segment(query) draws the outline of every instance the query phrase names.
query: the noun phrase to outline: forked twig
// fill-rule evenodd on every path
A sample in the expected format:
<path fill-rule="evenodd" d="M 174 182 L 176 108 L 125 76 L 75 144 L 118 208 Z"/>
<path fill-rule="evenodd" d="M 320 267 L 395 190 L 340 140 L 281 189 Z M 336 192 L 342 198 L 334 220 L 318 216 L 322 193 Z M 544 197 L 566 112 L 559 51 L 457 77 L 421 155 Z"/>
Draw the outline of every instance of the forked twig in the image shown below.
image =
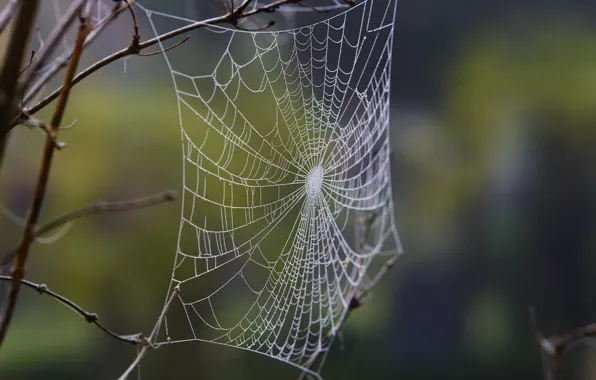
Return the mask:
<path fill-rule="evenodd" d="M 76 303 L 65 297 L 49 289 L 46 284 L 39 284 L 21 278 L 20 283 L 35 290 L 40 294 L 46 294 L 60 303 L 66 306 L 84 318 L 86 322 L 96 325 L 101 330 L 110 336 L 121 341 L 136 345 L 145 344 L 145 340 L 141 334 L 123 335 L 115 333 L 100 322 L 99 316 L 95 313 L 88 312 Z M 0 275 L 0 281 L 11 281 L 13 280 L 11 276 Z"/>
<path fill-rule="evenodd" d="M 72 55 L 72 50 L 58 58 L 53 62 L 51 67 L 44 71 L 36 82 L 31 87 L 27 89 L 27 93 L 22 103 L 26 104 L 32 100 L 56 74 L 68 64 L 70 56 Z M 116 4 L 109 15 L 102 21 L 98 24 L 94 26 L 92 31 L 86 39 L 84 47 L 86 47 L 98 36 L 99 36 L 109 22 L 113 20 L 123 11 L 129 6 L 125 4 Z M 137 0 L 129 0 L 129 3 L 133 3 Z"/>
<path fill-rule="evenodd" d="M 79 209 L 70 212 L 59 217 L 36 229 L 33 236 L 35 238 L 42 236 L 68 223 L 87 216 L 95 214 L 113 212 L 123 212 L 135 210 L 153 206 L 167 202 L 177 200 L 177 194 L 173 189 L 153 195 L 129 200 L 112 202 L 98 201 L 89 204 Z M 12 261 L 18 252 L 18 247 L 6 253 L 0 259 L 0 267 L 6 265 Z"/>
<path fill-rule="evenodd" d="M 0 80 L 0 95 L 4 96 L 4 102 L 15 102 L 15 91 L 28 91 L 22 103 L 28 104 L 48 82 L 62 69 L 66 67 L 63 85 L 23 113 L 29 117 L 25 119 L 15 113 L 16 104 L 4 104 L 0 114 L 0 165 L 3 154 L 4 138 L 12 126 L 24 120 L 33 125 L 44 129 L 46 138 L 35 191 L 24 231 L 18 248 L 1 259 L 10 261 L 15 258 L 10 276 L 0 276 L 1 281 L 10 281 L 6 306 L 0 322 L 0 346 L 3 341 L 10 324 L 18 298 L 20 286 L 25 285 L 48 295 L 76 311 L 88 321 L 116 338 L 131 343 L 143 345 L 136 358 L 119 379 L 126 379 L 154 345 L 159 329 L 172 302 L 179 294 L 180 290 L 177 286 L 172 291 L 149 338 L 145 339 L 140 335 L 117 335 L 99 323 L 97 315 L 87 312 L 71 301 L 50 290 L 43 284 L 36 284 L 24 279 L 25 269 L 30 247 L 37 237 L 72 220 L 101 211 L 122 211 L 139 207 L 140 202 L 133 206 L 129 203 L 112 203 L 94 204 L 68 214 L 40 228 L 37 225 L 44 200 L 56 145 L 58 133 L 72 87 L 88 76 L 114 61 L 132 55 L 142 55 L 149 56 L 159 54 L 179 46 L 190 38 L 188 37 L 168 48 L 163 48 L 158 52 L 145 53 L 143 50 L 167 40 L 206 26 L 227 23 L 236 26 L 239 20 L 261 13 L 272 13 L 285 4 L 300 4 L 303 0 L 278 0 L 262 6 L 249 7 L 256 0 L 244 0 L 234 9 L 234 1 L 225 15 L 193 23 L 141 42 L 135 15 L 130 6 L 136 0 L 126 0 L 125 5 L 117 4 L 110 15 L 97 25 L 91 25 L 90 16 L 93 0 L 79 0 L 71 6 L 79 9 L 79 28 L 73 48 L 52 63 L 51 67 L 42 73 L 38 70 L 51 55 L 57 42 L 74 22 L 71 12 L 56 26 L 46 45 L 31 64 L 30 71 L 17 88 L 16 83 L 39 0 L 28 0 L 21 3 L 14 34 L 11 38 L 6 62 Z M 133 44 L 102 59 L 77 74 L 77 69 L 83 50 L 99 33 L 103 26 L 127 8 L 131 9 L 134 25 Z M 57 98 L 56 105 L 49 126 L 31 117 Z M 0 28 L 4 20 L 4 11 L 0 15 Z M 18 8 L 16 0 L 10 3 Z M 353 0 L 344 0 L 349 4 Z"/>
<path fill-rule="evenodd" d="M 24 119 L 21 124 L 31 128 L 35 128 L 39 129 L 52 139 L 55 149 L 60 150 L 66 147 L 66 144 L 57 140 L 56 136 L 52 134 L 49 126 L 48 126 L 40 120 L 28 115 Z"/>
<path fill-rule="evenodd" d="M 11 321 L 17 302 L 22 278 L 23 280 L 30 246 L 34 239 L 35 229 L 42 209 L 55 150 L 54 142 L 57 135 L 62 118 L 64 114 L 72 86 L 72 79 L 75 74 L 83 49 L 85 40 L 91 29 L 89 23 L 91 12 L 91 1 L 88 1 L 83 12 L 80 13 L 80 25 L 76 40 L 75 47 L 66 72 L 63 88 L 60 93 L 50 124 L 50 130 L 46 137 L 44 148 L 35 191 L 32 201 L 31 208 L 11 272 L 12 281 L 9 288 L 6 303 L 0 323 L 0 346 L 4 340 Z"/>
<path fill-rule="evenodd" d="M 75 85 L 90 75 L 101 69 L 107 65 L 122 58 L 132 55 L 137 55 L 147 48 L 183 34 L 208 26 L 236 22 L 241 19 L 264 13 L 272 13 L 284 5 L 300 3 L 303 0 L 279 0 L 247 11 L 248 7 L 254 0 L 246 0 L 237 8 L 229 12 L 224 15 L 196 22 L 160 35 L 156 37 L 143 42 L 139 42 L 138 45 L 132 44 L 96 62 L 79 73 L 73 79 L 72 85 Z M 26 109 L 32 115 L 40 111 L 57 97 L 62 88 L 58 88 L 36 104 Z"/>
<path fill-rule="evenodd" d="M 40 70 L 54 51 L 69 29 L 76 21 L 77 15 L 88 0 L 77 0 L 69 6 L 64 15 L 50 33 L 46 41 L 44 41 L 42 48 L 37 53 L 29 68 L 29 75 L 24 79 L 20 85 L 22 89 L 28 88 L 37 75 Z"/>

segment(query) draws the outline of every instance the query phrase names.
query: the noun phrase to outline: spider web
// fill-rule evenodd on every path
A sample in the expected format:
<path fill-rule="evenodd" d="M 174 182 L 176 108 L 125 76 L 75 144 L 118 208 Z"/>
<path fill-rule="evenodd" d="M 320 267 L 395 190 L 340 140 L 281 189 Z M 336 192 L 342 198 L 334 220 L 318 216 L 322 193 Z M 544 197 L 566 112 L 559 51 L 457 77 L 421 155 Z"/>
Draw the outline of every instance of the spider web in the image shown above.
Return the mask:
<path fill-rule="evenodd" d="M 183 159 L 182 217 L 169 294 L 177 287 L 179 294 L 168 310 L 160 330 L 159 343 L 205 341 L 261 353 L 300 368 L 316 377 L 353 297 L 365 288 L 380 266 L 375 259 L 402 251 L 393 215 L 390 167 L 389 125 L 391 57 L 396 0 L 367 0 L 350 9 L 338 1 L 328 1 L 326 6 L 337 13 L 318 23 L 282 31 L 247 31 L 215 26 L 196 31 L 188 42 L 170 51 L 161 46 L 175 87 L 181 132 Z M 145 14 L 156 35 L 196 21 L 144 6 L 145 2 L 137 5 Z M 293 6 L 285 11 L 305 11 L 303 7 Z M 254 1 L 255 8 L 267 2 Z M 318 370 L 310 370 L 318 359 Z"/>
<path fill-rule="evenodd" d="M 164 54 L 176 89 L 183 150 L 183 204 L 178 245 L 170 289 L 179 288 L 179 295 L 168 311 L 162 327 L 161 342 L 206 341 L 261 353 L 307 370 L 313 360 L 329 349 L 328 341 L 334 337 L 354 295 L 366 285 L 372 261 L 389 247 L 401 250 L 393 216 L 390 170 L 389 121 L 390 70 L 395 1 L 369 0 L 318 23 L 299 28 L 273 32 L 251 32 L 215 27 L 196 32 L 208 34 L 210 55 L 189 61 L 189 43 Z M 142 7 L 156 35 L 174 24 L 184 25 L 194 21 Z M 362 214 L 372 225 L 367 236 L 347 228 Z"/>
<path fill-rule="evenodd" d="M 321 1 L 317 9 L 335 12 L 330 18 L 290 30 L 252 32 L 215 26 L 193 32 L 193 39 L 164 54 L 176 92 L 183 153 L 183 202 L 177 250 L 168 297 L 176 286 L 180 292 L 160 328 L 160 344 L 190 341 L 203 341 L 236 347 L 270 356 L 304 370 L 316 377 L 354 296 L 364 289 L 379 268 L 378 259 L 402 251 L 393 215 L 390 169 L 389 120 L 390 73 L 396 0 L 367 0 L 350 9 L 340 0 Z M 156 35 L 196 21 L 188 18 L 190 2 L 180 2 L 185 7 L 178 13 L 165 13 L 147 0 L 134 5 L 146 15 Z M 44 4 L 49 21 L 38 23 L 33 49 L 42 50 L 55 24 L 72 4 L 66 0 L 53 0 Z M 66 35 L 50 62 L 39 71 L 42 77 L 54 64 L 66 60 L 72 49 L 72 35 Z M 320 16 L 303 6 L 291 5 L 280 10 L 287 22 L 294 23 L 293 14 Z M 95 26 L 108 16 L 114 4 L 98 0 L 92 22 Z M 253 9 L 273 1 L 254 0 Z M 36 102 L 45 93 L 44 89 L 28 102 Z M 315 358 L 320 360 L 317 371 L 312 370 Z M 249 18 L 239 25 L 250 27 Z"/>

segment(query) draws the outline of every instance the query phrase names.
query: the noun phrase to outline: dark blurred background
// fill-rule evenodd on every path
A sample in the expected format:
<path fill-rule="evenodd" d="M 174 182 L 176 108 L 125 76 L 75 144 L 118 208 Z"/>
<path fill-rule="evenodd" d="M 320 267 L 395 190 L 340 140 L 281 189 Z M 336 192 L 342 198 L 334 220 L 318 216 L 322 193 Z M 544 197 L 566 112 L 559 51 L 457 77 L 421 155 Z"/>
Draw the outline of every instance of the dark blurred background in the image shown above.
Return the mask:
<path fill-rule="evenodd" d="M 397 223 L 406 253 L 364 307 L 355 312 L 345 326 L 322 372 L 325 379 L 541 379 L 543 364 L 527 311 L 533 305 L 544 333 L 562 332 L 596 320 L 596 46 L 596 2 L 573 0 L 452 0 L 399 0 L 394 43 L 392 113 L 393 175 Z M 181 186 L 179 131 L 172 88 L 160 58 L 133 57 L 102 70 L 76 89 L 66 120 L 80 119 L 77 125 L 61 135 L 69 147 L 58 155 L 44 214 L 46 219 L 98 199 L 124 199 Z M 43 283 L 100 315 L 102 321 L 122 333 L 149 332 L 160 312 L 171 273 L 180 213 L 178 204 L 168 204 L 132 213 L 94 217 L 77 222 L 66 236 L 52 244 L 33 247 L 28 278 Z M 135 356 L 136 348 L 110 338 L 52 300 L 24 288 L 14 322 L 0 356 L 0 379 L 91 379 L 116 378 Z M 277 379 L 298 377 L 296 369 L 262 356 L 204 343 L 187 343 L 160 348 L 148 355 L 141 368 L 142 379 Z M 25 216 L 36 171 L 43 136 L 35 130 L 16 130 L 0 179 L 2 202 L 12 213 Z M 588 343 L 567 354 L 561 365 L 561 379 L 593 379 L 596 375 L 596 356 Z M 127 44 L 130 24 L 121 23 L 97 43 L 87 62 Z M 2 252 L 17 243 L 20 228 L 4 216 L 0 225 Z"/>

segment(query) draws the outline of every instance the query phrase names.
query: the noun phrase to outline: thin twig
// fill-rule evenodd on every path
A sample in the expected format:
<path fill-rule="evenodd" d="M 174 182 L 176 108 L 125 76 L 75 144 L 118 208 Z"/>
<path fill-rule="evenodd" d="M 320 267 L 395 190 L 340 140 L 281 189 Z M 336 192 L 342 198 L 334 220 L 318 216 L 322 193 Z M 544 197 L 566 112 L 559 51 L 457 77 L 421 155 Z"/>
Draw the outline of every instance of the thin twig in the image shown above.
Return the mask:
<path fill-rule="evenodd" d="M 56 59 L 48 69 L 44 71 L 42 75 L 37 80 L 28 90 L 24 98 L 23 103 L 25 104 L 29 103 L 54 76 L 62 69 L 66 66 L 73 51 L 71 50 Z M 102 21 L 93 27 L 93 31 L 89 34 L 85 42 L 85 48 L 97 38 L 105 28 L 105 26 L 124 10 L 129 6 L 116 4 L 111 13 Z M 137 0 L 129 0 L 129 3 L 133 3 Z"/>
<path fill-rule="evenodd" d="M 120 4 L 116 4 L 111 14 L 98 24 L 94 26 L 94 30 L 103 27 L 104 25 L 112 20 L 123 11 L 128 8 L 132 6 L 137 0 L 128 0 Z"/>
<path fill-rule="evenodd" d="M 153 329 L 150 336 L 147 339 L 147 343 L 142 347 L 134 361 L 130 365 L 125 371 L 117 380 L 126 380 L 139 364 L 146 355 L 150 348 L 154 348 L 154 343 L 164 318 L 170 306 L 174 299 L 179 295 L 180 289 L 178 284 L 172 291 L 168 300 L 164 306 L 156 324 Z"/>
<path fill-rule="evenodd" d="M 130 12 L 133 23 L 133 40 L 140 41 L 140 34 L 137 20 L 136 15 L 128 0 L 124 0 Z"/>
<path fill-rule="evenodd" d="M 23 68 L 21 70 L 19 74 L 19 76 L 23 75 L 26 72 L 28 72 L 34 59 L 35 55 L 35 50 L 32 50 L 31 53 L 29 60 L 29 63 Z"/>
<path fill-rule="evenodd" d="M 173 189 L 153 195 L 129 200 L 112 202 L 98 201 L 89 204 L 81 208 L 68 213 L 61 216 L 36 229 L 33 235 L 34 239 L 44 235 L 66 224 L 81 218 L 95 214 L 113 212 L 123 212 L 135 210 L 153 206 L 167 202 L 177 200 L 177 194 Z M 0 267 L 4 266 L 11 262 L 18 252 L 18 247 L 1 256 L 0 261 Z"/>
<path fill-rule="evenodd" d="M 20 7 L 16 18 L 16 22 L 10 38 L 8 47 L 5 53 L 3 66 L 0 75 L 0 169 L 3 161 L 6 139 L 10 129 L 10 123 L 13 117 L 17 101 L 19 97 L 17 93 L 17 84 L 19 75 L 27 48 L 30 34 L 32 30 L 39 5 L 39 0 L 32 0 L 28 1 L 23 1 Z"/>
<path fill-rule="evenodd" d="M 185 37 L 185 38 L 178 42 L 162 50 L 154 51 L 156 52 L 142 53 L 138 53 L 137 55 L 145 57 L 153 56 L 161 54 L 169 51 L 181 45 L 190 39 L 191 35 L 189 35 Z"/>
<path fill-rule="evenodd" d="M 236 24 L 238 20 L 262 13 L 272 13 L 282 6 L 288 4 L 295 4 L 301 0 L 279 0 L 269 4 L 246 11 L 247 8 L 254 0 L 245 0 L 240 6 L 224 15 L 201 21 L 196 22 L 174 30 L 140 43 L 136 46 L 132 44 L 125 48 L 101 59 L 76 75 L 73 80 L 73 85 L 75 85 L 85 78 L 109 64 L 115 61 L 128 56 L 138 54 L 147 48 L 180 35 L 208 26 L 227 23 Z M 34 114 L 38 112 L 59 96 L 60 87 L 33 106 L 27 109 L 30 114 Z"/>
<path fill-rule="evenodd" d="M 561 335 L 554 335 L 547 337 L 543 335 L 538 326 L 534 309 L 530 307 L 530 319 L 534 328 L 535 337 L 540 347 L 547 359 L 546 380 L 556 380 L 557 376 L 557 365 L 563 354 L 586 338 L 596 336 L 596 322 L 588 324 Z"/>
<path fill-rule="evenodd" d="M 66 144 L 57 140 L 56 136 L 53 136 L 50 131 L 51 131 L 50 127 L 43 122 L 29 115 L 21 124 L 31 128 L 35 128 L 39 129 L 52 139 L 55 149 L 60 150 L 66 147 Z"/>
<path fill-rule="evenodd" d="M 76 20 L 76 15 L 80 12 L 81 8 L 88 0 L 77 0 L 70 5 L 55 27 L 52 30 L 44 42 L 42 47 L 36 54 L 35 60 L 31 64 L 29 70 L 29 75 L 24 79 L 20 85 L 22 89 L 27 89 L 39 73 L 38 72 L 46 63 L 49 58 L 65 35 Z"/>
<path fill-rule="evenodd" d="M 8 3 L 0 13 L 0 33 L 2 33 L 8 24 L 9 24 L 17 9 L 18 4 L 19 0 L 10 0 Z"/>
<path fill-rule="evenodd" d="M 11 272 L 12 282 L 9 288 L 7 299 L 0 324 L 0 347 L 3 342 L 10 324 L 18 298 L 21 282 L 24 277 L 26 264 L 30 246 L 34 239 L 35 229 L 42 209 L 55 150 L 54 142 L 58 133 L 60 125 L 68 100 L 72 86 L 72 79 L 75 74 L 84 46 L 85 40 L 91 30 L 89 22 L 90 17 L 91 1 L 88 1 L 80 17 L 80 25 L 75 44 L 74 50 L 65 75 L 63 88 L 60 93 L 50 125 L 50 132 L 47 134 L 35 192 L 33 197 L 31 209 Z"/>
<path fill-rule="evenodd" d="M 138 345 L 145 344 L 145 340 L 141 334 L 123 335 L 115 333 L 100 322 L 100 318 L 97 314 L 88 312 L 71 300 L 49 289 L 46 284 L 38 284 L 21 278 L 20 283 L 35 290 L 40 294 L 46 294 L 60 303 L 66 306 L 83 317 L 86 322 L 96 325 L 100 329 L 109 335 L 118 340 L 132 344 Z M 0 281 L 13 281 L 12 277 L 8 276 L 0 275 Z"/>

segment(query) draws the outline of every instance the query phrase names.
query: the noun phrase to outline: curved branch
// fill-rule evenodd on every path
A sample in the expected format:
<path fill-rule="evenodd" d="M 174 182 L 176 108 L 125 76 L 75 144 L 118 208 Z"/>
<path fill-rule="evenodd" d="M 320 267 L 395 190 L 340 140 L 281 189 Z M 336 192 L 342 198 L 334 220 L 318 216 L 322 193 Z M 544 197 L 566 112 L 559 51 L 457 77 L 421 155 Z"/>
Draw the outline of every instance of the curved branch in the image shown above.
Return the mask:
<path fill-rule="evenodd" d="M 59 57 L 53 62 L 51 67 L 44 71 L 31 87 L 27 86 L 23 87 L 28 90 L 25 96 L 22 103 L 26 104 L 32 100 L 57 73 L 67 65 L 71 56 L 73 51 L 71 50 Z M 116 18 L 128 5 L 122 5 L 116 4 L 109 15 L 105 19 L 95 26 L 94 26 L 92 31 L 86 39 L 84 46 L 85 48 L 92 43 L 95 38 L 99 36 L 107 24 Z M 129 0 L 129 4 L 134 2 L 137 0 Z"/>
<path fill-rule="evenodd" d="M 163 34 L 143 42 L 136 43 L 131 44 L 127 47 L 111 54 L 93 64 L 78 74 L 73 79 L 72 84 L 75 85 L 85 78 L 109 64 L 122 58 L 132 55 L 136 55 L 140 53 L 145 49 L 180 35 L 208 26 L 229 23 L 233 25 L 237 24 L 238 20 L 262 13 L 270 13 L 275 11 L 283 5 L 299 3 L 303 0 L 279 0 L 267 5 L 246 11 L 247 7 L 251 4 L 253 0 L 246 0 L 237 8 L 224 15 L 201 21 L 196 22 Z M 37 113 L 60 95 L 61 88 L 59 88 L 25 111 L 32 115 Z"/>
<path fill-rule="evenodd" d="M 33 237 L 37 238 L 68 223 L 81 218 L 95 214 L 101 213 L 130 211 L 148 207 L 175 200 L 177 199 L 177 194 L 174 190 L 170 190 L 150 196 L 123 201 L 108 202 L 102 201 L 93 202 L 81 208 L 68 213 L 59 217 L 36 229 Z M 12 261 L 18 252 L 18 247 L 6 253 L 0 258 L 0 267 L 6 265 Z"/>
<path fill-rule="evenodd" d="M 46 284 L 39 284 L 23 279 L 19 280 L 21 284 L 35 290 L 40 294 L 45 294 L 82 316 L 87 322 L 96 325 L 101 330 L 112 337 L 118 340 L 132 344 L 138 345 L 145 344 L 146 341 L 141 334 L 123 335 L 115 333 L 100 322 L 99 316 L 95 313 L 91 313 L 86 311 L 79 305 L 67 298 L 49 289 Z M 0 281 L 12 281 L 12 277 L 8 276 L 0 275 Z"/>
<path fill-rule="evenodd" d="M 14 264 L 11 271 L 12 281 L 9 288 L 8 294 L 0 323 L 0 345 L 2 345 L 12 319 L 17 302 L 21 284 L 20 280 L 23 279 L 30 246 L 34 239 L 35 227 L 38 221 L 45 198 L 50 172 L 55 151 L 55 141 L 66 107 L 72 86 L 72 79 L 75 74 L 83 49 L 85 40 L 91 29 L 89 24 L 91 1 L 89 1 L 80 16 L 80 25 L 72 56 L 70 60 L 64 80 L 64 85 L 54 111 L 50 125 L 50 130 L 46 137 L 43 153 L 35 190 L 31 204 L 31 210 L 23 233 Z M 25 2 L 28 4 L 33 2 Z"/>

